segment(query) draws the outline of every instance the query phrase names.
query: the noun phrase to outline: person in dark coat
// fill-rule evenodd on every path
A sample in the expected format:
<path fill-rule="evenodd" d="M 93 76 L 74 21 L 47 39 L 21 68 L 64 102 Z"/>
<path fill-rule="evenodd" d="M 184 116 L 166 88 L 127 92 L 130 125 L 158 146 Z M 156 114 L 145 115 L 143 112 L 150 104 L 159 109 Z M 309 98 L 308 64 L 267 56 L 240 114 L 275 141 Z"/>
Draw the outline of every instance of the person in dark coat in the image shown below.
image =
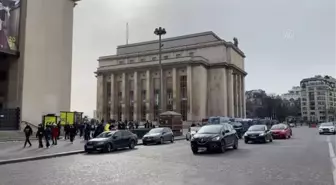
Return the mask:
<path fill-rule="evenodd" d="M 69 138 L 69 134 L 70 126 L 71 125 L 67 124 L 64 126 L 65 140 Z"/>
<path fill-rule="evenodd" d="M 96 137 L 103 132 L 104 132 L 104 126 L 101 122 L 96 128 L 96 129 L 94 133 L 94 137 Z"/>
<path fill-rule="evenodd" d="M 84 130 L 85 126 L 82 122 L 79 126 L 80 138 L 84 135 Z"/>
<path fill-rule="evenodd" d="M 76 135 L 76 129 L 72 124 L 69 128 L 69 131 L 70 141 L 72 144 L 74 140 Z"/>
<path fill-rule="evenodd" d="M 44 136 L 45 132 L 44 134 L 44 129 L 42 125 L 43 124 L 39 124 L 38 129 L 36 133 L 36 138 L 38 138 L 39 146 L 39 148 L 43 148 L 43 144 L 42 140 Z"/>
<path fill-rule="evenodd" d="M 91 126 L 89 123 L 85 123 L 84 132 L 84 140 L 86 141 L 90 140 Z"/>
<path fill-rule="evenodd" d="M 33 132 L 32 129 L 28 124 L 29 123 L 26 123 L 26 127 L 24 129 L 25 137 L 26 139 L 25 140 L 24 147 L 25 149 L 27 142 L 30 146 L 31 148 L 32 145 L 30 141 L 30 139 L 29 139 Z"/>
<path fill-rule="evenodd" d="M 51 138 L 52 134 L 51 126 L 49 125 L 47 125 L 45 129 L 45 136 L 44 134 L 45 138 L 46 146 L 48 149 L 50 147 L 50 143 L 49 140 L 51 140 L 52 136 Z"/>

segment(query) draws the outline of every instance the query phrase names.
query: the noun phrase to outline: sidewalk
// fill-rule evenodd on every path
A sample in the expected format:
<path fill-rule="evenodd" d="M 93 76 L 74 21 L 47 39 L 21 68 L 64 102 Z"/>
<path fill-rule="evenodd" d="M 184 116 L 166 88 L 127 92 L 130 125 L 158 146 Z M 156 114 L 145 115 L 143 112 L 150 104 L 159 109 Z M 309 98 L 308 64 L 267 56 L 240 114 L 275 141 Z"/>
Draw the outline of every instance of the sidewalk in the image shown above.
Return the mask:
<path fill-rule="evenodd" d="M 49 148 L 45 148 L 45 141 L 44 143 L 44 148 L 38 148 L 38 141 L 32 141 L 32 147 L 27 146 L 24 149 L 23 146 L 24 142 L 10 142 L 0 143 L 0 165 L 5 164 L 34 160 L 43 159 L 54 157 L 84 153 L 84 147 L 85 141 L 77 137 L 72 145 L 69 140 L 59 139 L 57 145 L 53 145 Z M 175 138 L 175 140 L 184 140 L 186 136 L 180 136 Z M 138 140 L 138 145 L 142 145 L 142 140 Z"/>

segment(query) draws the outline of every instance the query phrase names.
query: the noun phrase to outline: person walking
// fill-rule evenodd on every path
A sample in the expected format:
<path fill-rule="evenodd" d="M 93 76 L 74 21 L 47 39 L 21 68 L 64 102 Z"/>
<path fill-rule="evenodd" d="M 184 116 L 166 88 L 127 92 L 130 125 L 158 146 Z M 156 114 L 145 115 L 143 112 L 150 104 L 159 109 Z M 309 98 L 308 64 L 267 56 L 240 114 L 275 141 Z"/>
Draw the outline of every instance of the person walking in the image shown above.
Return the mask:
<path fill-rule="evenodd" d="M 39 124 L 37 133 L 36 134 L 36 138 L 38 138 L 39 146 L 39 148 L 43 148 L 43 144 L 42 140 L 44 135 L 44 129 L 42 124 Z"/>
<path fill-rule="evenodd" d="M 54 124 L 51 131 L 52 133 L 52 143 L 53 145 L 57 145 L 57 141 L 59 134 L 59 130 L 56 124 Z"/>
<path fill-rule="evenodd" d="M 76 129 L 72 124 L 69 128 L 70 141 L 72 144 L 74 140 L 76 135 Z"/>
<path fill-rule="evenodd" d="M 51 139 L 52 131 L 51 130 L 51 126 L 49 125 L 47 125 L 45 129 L 45 136 L 44 134 L 45 138 L 46 146 L 48 149 L 50 146 L 50 142 L 49 142 Z"/>
<path fill-rule="evenodd" d="M 30 139 L 29 139 L 33 132 L 32 129 L 28 124 L 29 123 L 26 123 L 26 127 L 24 129 L 25 136 L 26 140 L 25 138 L 24 149 L 26 147 L 27 143 L 30 145 L 31 148 L 32 145 L 30 141 Z"/>

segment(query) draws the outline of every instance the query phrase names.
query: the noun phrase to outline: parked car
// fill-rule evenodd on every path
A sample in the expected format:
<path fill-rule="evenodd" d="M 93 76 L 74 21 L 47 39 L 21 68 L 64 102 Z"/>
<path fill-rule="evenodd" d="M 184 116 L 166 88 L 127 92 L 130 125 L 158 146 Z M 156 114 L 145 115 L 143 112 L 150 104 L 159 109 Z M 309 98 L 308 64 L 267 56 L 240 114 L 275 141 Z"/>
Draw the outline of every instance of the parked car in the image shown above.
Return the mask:
<path fill-rule="evenodd" d="M 102 133 L 95 138 L 92 139 L 87 142 L 84 147 L 85 151 L 85 152 L 89 153 L 94 151 L 109 152 L 120 148 L 124 148 L 129 147 L 130 149 L 134 149 L 134 148 L 137 144 L 138 139 L 136 135 L 127 130 L 118 130 L 114 131 L 107 131 Z"/>
<path fill-rule="evenodd" d="M 164 127 L 160 128 L 155 128 L 151 129 L 148 133 L 143 136 L 142 141 L 143 141 L 143 145 L 152 144 L 162 144 L 166 142 L 166 141 L 170 141 L 172 144 L 174 141 L 174 135 L 171 129 L 167 127 Z"/>
<path fill-rule="evenodd" d="M 239 139 L 234 129 L 231 124 L 226 123 L 222 123 L 224 124 L 211 124 L 203 126 L 191 139 L 191 149 L 194 154 L 198 154 L 199 150 L 215 151 L 213 150 L 218 151 L 222 153 L 225 152 L 228 147 L 232 147 L 235 149 L 239 148 L 238 147 L 238 141 Z"/>
<path fill-rule="evenodd" d="M 194 134 L 196 134 L 201 127 L 191 127 L 187 130 L 189 131 L 186 133 L 186 139 L 188 142 L 191 138 L 192 136 L 193 138 Z"/>
<path fill-rule="evenodd" d="M 244 139 L 245 143 L 249 143 L 249 141 L 256 142 L 262 142 L 266 143 L 267 142 L 271 142 L 273 141 L 272 134 L 269 129 L 268 129 L 266 125 L 254 125 L 250 127 L 244 135 Z"/>
<path fill-rule="evenodd" d="M 336 134 L 335 123 L 331 122 L 327 122 L 325 123 L 321 123 L 321 125 L 319 127 L 319 133 L 320 135 L 328 133 L 334 134 L 334 135 Z"/>
<path fill-rule="evenodd" d="M 292 129 L 286 124 L 275 124 L 277 125 L 273 125 L 270 130 L 271 130 L 272 136 L 274 138 L 280 138 L 287 139 L 291 138 L 292 134 Z"/>
<path fill-rule="evenodd" d="M 243 124 L 239 122 L 229 122 L 229 124 L 231 124 L 236 131 L 239 138 L 240 139 L 241 139 L 244 133 L 243 126 Z"/>

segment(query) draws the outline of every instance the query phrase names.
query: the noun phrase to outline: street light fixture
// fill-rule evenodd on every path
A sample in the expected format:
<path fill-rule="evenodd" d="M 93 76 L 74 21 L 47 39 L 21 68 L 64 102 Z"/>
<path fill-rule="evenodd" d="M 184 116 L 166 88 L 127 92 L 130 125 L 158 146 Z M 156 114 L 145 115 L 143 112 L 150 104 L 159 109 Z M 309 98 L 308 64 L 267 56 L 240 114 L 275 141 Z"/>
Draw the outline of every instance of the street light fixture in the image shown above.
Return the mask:
<path fill-rule="evenodd" d="M 167 33 L 165 29 L 165 28 L 160 27 L 155 29 L 154 34 L 159 36 L 159 60 L 160 76 L 160 96 L 159 105 L 160 111 L 158 112 L 162 113 L 164 111 L 163 104 L 163 76 L 162 61 L 162 46 L 163 46 L 161 42 L 161 37 Z"/>

